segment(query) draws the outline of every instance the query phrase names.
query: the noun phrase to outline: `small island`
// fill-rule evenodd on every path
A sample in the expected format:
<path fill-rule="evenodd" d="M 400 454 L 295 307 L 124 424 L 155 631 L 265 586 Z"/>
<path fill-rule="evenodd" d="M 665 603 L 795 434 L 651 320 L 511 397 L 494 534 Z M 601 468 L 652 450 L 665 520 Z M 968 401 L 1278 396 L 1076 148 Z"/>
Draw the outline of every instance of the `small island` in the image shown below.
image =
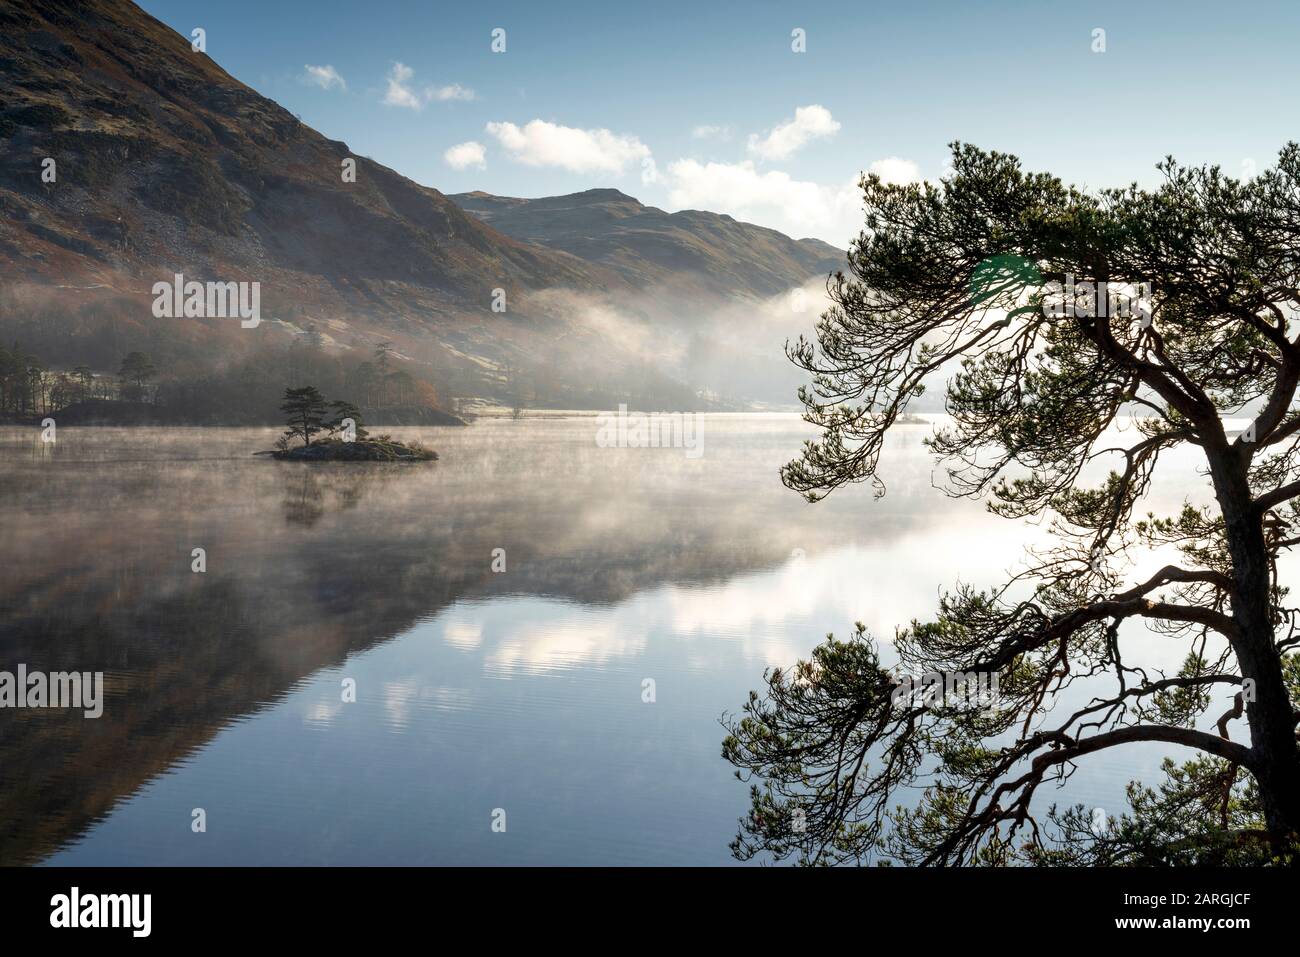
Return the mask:
<path fill-rule="evenodd" d="M 270 456 L 278 460 L 314 462 L 336 461 L 343 462 L 398 462 L 437 461 L 437 453 L 417 443 L 400 442 L 387 435 L 372 437 L 364 427 L 359 410 L 349 402 L 338 400 L 328 403 L 314 386 L 286 389 L 281 407 L 286 416 L 287 431 L 277 440 L 275 449 L 254 454 Z M 313 441 L 313 437 L 322 433 L 327 437 Z M 293 445 L 295 439 L 302 440 L 300 445 Z"/>

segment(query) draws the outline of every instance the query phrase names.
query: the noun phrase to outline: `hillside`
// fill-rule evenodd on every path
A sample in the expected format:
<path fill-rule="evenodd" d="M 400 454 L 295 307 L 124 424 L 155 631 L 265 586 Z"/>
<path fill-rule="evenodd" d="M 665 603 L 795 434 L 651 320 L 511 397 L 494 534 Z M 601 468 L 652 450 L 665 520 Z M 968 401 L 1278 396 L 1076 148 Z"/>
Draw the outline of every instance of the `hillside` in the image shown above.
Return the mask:
<path fill-rule="evenodd" d="M 92 0 L 79 4 L 75 24 L 58 2 L 0 2 L 0 134 L 5 145 L 0 157 L 0 245 L 6 277 L 116 283 L 177 271 L 261 280 L 273 304 L 284 299 L 398 315 L 441 304 L 483 310 L 491 288 L 606 287 L 612 278 L 569 257 L 512 240 L 465 214 L 437 190 L 419 185 L 311 130 L 283 108 L 234 79 L 182 37 L 125 0 Z M 41 161 L 48 156 L 58 161 L 56 183 L 41 183 Z M 356 182 L 343 182 L 341 163 L 352 156 L 357 162 Z"/>
<path fill-rule="evenodd" d="M 54 370 L 83 365 L 111 378 L 128 352 L 146 352 L 172 383 L 171 401 L 206 401 L 201 422 L 222 418 L 239 402 L 238 422 L 275 412 L 270 398 L 295 374 L 331 375 L 349 395 L 381 343 L 425 405 L 477 397 L 555 407 L 608 407 L 622 399 L 681 406 L 699 394 L 673 345 L 670 364 L 628 346 L 629 341 L 687 337 L 725 302 L 773 296 L 837 267 L 843 255 L 830 247 L 703 212 L 664 213 L 611 189 L 535 201 L 441 194 L 327 138 L 233 77 L 182 36 L 126 0 L 85 0 L 72 17 L 58 0 L 0 0 L 0 334 Z M 156 318 L 152 310 L 154 284 L 180 274 L 190 281 L 259 283 L 261 324 L 253 330 L 227 318 Z M 492 310 L 496 289 L 505 290 L 506 312 Z M 287 351 L 300 345 L 313 353 L 303 360 Z M 354 181 L 342 175 L 348 160 L 356 161 Z"/>
<path fill-rule="evenodd" d="M 731 216 L 696 210 L 671 213 L 647 205 L 615 189 L 594 189 L 570 195 L 529 199 L 496 196 L 482 192 L 453 194 L 448 197 L 485 223 L 514 238 L 543 245 L 610 268 L 638 287 L 686 283 L 711 293 L 768 296 L 780 294 L 812 278 L 843 268 L 845 252 L 817 239 L 794 240 L 778 231 L 735 220 Z"/>

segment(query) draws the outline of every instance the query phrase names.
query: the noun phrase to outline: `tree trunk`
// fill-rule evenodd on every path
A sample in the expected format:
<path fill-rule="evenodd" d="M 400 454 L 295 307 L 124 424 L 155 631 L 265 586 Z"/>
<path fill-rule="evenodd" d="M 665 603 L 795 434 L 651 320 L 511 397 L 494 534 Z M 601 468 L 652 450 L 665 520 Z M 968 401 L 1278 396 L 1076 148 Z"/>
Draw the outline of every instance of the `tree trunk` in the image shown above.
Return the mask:
<path fill-rule="evenodd" d="M 1232 604 L 1233 619 L 1241 632 L 1231 643 L 1242 672 L 1245 706 L 1255 764 L 1253 769 L 1259 788 L 1266 824 L 1276 845 L 1300 833 L 1300 754 L 1295 735 L 1296 722 L 1283 678 L 1281 657 L 1276 647 L 1270 596 L 1271 564 L 1260 515 L 1255 511 L 1246 475 L 1247 459 L 1211 461 L 1211 470 L 1224 521 L 1235 589 Z"/>

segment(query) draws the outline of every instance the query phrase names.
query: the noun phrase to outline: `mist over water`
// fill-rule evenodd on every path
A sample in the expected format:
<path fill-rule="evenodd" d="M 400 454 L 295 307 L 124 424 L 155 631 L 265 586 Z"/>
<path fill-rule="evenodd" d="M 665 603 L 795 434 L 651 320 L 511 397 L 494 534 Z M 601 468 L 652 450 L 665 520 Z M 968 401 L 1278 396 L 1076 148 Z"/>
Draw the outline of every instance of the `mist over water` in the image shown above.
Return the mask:
<path fill-rule="evenodd" d="M 0 864 L 357 864 L 726 863 L 736 818 L 748 809 L 746 788 L 719 757 L 722 712 L 737 710 L 768 666 L 788 665 L 833 632 L 843 637 L 858 620 L 886 644 L 896 626 L 932 615 L 941 586 L 1000 583 L 1043 530 L 999 519 L 932 487 L 935 466 L 921 442 L 929 426 L 898 426 L 884 457 L 888 494 L 876 501 L 867 486 L 844 489 L 814 507 L 781 486 L 776 471 L 812 432 L 793 415 L 706 415 L 703 456 L 691 458 L 681 449 L 599 448 L 595 416 L 484 419 L 468 429 L 397 429 L 394 436 L 435 447 L 443 458 L 431 466 L 282 464 L 250 455 L 271 445 L 274 429 L 59 429 L 57 444 L 41 444 L 38 430 L 0 429 L 0 668 L 104 670 L 107 701 L 98 721 L 61 711 L 0 711 Z M 1128 748 L 1083 764 L 1065 792 L 1046 798 L 1123 810 L 1122 785 L 1136 777 L 1154 784 L 1161 748 Z M 1179 459 L 1153 496 L 1166 512 L 1200 483 L 1192 459 Z M 1175 667 L 1185 648 L 1139 634 L 1129 658 Z M 192 809 L 205 809 L 207 833 L 191 832 Z M 193 548 L 206 549 L 206 573 L 191 572 Z M 490 830 L 496 808 L 507 812 L 506 834 Z M 356 703 L 341 700 L 344 679 L 356 681 Z M 493 572 L 494 550 L 504 548 L 505 572 Z M 642 701 L 646 678 L 654 681 L 654 703 Z"/>

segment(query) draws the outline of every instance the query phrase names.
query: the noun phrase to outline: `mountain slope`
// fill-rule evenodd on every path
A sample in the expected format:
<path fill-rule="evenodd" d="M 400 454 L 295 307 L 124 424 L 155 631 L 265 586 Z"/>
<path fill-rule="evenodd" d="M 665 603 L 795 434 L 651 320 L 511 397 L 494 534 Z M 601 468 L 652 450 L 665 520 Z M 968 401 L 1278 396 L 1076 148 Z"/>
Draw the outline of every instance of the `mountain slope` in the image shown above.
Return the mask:
<path fill-rule="evenodd" d="M 667 213 L 614 189 L 595 189 L 569 195 L 531 199 L 496 196 L 482 192 L 453 194 L 448 197 L 486 223 L 514 238 L 544 245 L 612 269 L 640 288 L 687 282 L 714 293 L 772 296 L 843 267 L 845 252 L 816 239 L 795 240 L 775 230 L 735 220 L 730 216 L 695 210 Z"/>
<path fill-rule="evenodd" d="M 619 278 L 568 256 L 510 239 L 469 216 L 435 189 L 421 186 L 366 158 L 356 156 L 356 182 L 343 182 L 342 162 L 352 156 L 345 144 L 324 138 L 278 105 L 233 78 L 182 37 L 126 0 L 85 0 L 72 8 L 57 0 L 0 0 L 0 254 L 5 277 L 103 283 L 138 288 L 124 277 L 150 280 L 180 270 L 202 278 L 260 280 L 272 310 L 288 303 L 410 317 L 441 308 L 488 310 L 491 288 L 607 288 Z M 55 183 L 41 182 L 42 162 L 49 157 L 57 162 Z"/>
<path fill-rule="evenodd" d="M 182 36 L 126 0 L 0 0 L 0 334 L 57 371 L 83 365 L 111 379 L 129 351 L 143 351 L 157 360 L 163 378 L 231 406 L 230 395 L 274 395 L 302 369 L 293 347 L 336 363 L 338 375 L 351 376 L 379 349 L 420 380 L 422 401 L 483 398 L 565 408 L 607 407 L 624 400 L 663 407 L 688 407 L 703 391 L 740 400 L 752 393 L 703 376 L 701 368 L 736 369 L 755 348 L 780 359 L 784 335 L 756 335 L 753 305 L 839 267 L 844 254 L 828 246 L 695 210 L 668 215 L 611 189 L 540 200 L 515 200 L 471 194 L 454 201 L 328 139 L 230 75 Z M 155 318 L 152 288 L 178 273 L 190 281 L 259 283 L 262 324 L 253 330 L 224 318 Z M 355 179 L 343 176 L 346 162 L 355 161 Z M 507 311 L 495 310 L 502 289 Z"/>

